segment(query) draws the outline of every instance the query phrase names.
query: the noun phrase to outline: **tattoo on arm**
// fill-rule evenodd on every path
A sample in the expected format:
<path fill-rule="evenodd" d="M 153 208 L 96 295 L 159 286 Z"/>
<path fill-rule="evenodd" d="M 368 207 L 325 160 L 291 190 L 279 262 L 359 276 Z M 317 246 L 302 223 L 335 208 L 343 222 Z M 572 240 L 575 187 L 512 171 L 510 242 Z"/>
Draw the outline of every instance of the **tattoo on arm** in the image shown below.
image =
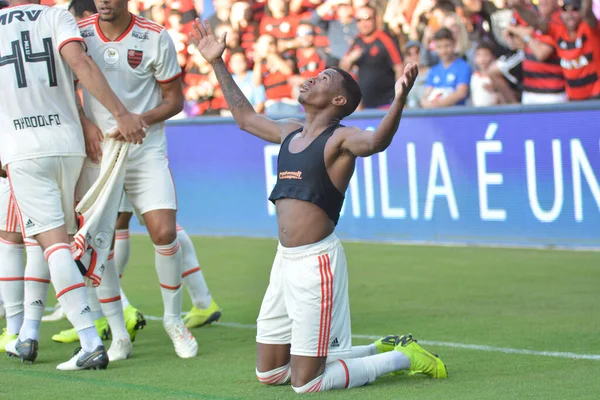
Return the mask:
<path fill-rule="evenodd" d="M 255 111 L 251 104 L 237 85 L 233 79 L 231 74 L 222 60 L 218 60 L 212 64 L 222 91 L 230 110 L 235 118 L 236 114 L 248 112 L 255 113 Z"/>

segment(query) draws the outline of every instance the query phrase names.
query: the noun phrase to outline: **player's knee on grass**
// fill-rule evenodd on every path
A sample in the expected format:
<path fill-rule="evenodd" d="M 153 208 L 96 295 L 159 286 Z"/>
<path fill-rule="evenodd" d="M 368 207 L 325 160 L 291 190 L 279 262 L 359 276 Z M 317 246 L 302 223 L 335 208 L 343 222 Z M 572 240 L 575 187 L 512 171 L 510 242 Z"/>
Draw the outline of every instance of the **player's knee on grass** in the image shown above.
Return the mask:
<path fill-rule="evenodd" d="M 268 385 L 281 385 L 285 384 L 289 382 L 291 377 L 291 368 L 289 363 L 283 366 L 266 372 L 260 372 L 257 368 L 256 373 L 257 377 L 260 383 Z"/>
<path fill-rule="evenodd" d="M 309 357 L 292 355 L 291 362 L 291 382 L 293 387 L 297 388 L 301 388 L 324 374 L 326 363 L 326 357 Z"/>
<path fill-rule="evenodd" d="M 292 383 L 292 388 L 295 392 L 299 394 L 306 393 L 312 393 L 321 391 L 322 383 L 323 379 L 323 375 L 320 375 L 307 383 L 301 386 L 297 386 L 293 384 Z"/>

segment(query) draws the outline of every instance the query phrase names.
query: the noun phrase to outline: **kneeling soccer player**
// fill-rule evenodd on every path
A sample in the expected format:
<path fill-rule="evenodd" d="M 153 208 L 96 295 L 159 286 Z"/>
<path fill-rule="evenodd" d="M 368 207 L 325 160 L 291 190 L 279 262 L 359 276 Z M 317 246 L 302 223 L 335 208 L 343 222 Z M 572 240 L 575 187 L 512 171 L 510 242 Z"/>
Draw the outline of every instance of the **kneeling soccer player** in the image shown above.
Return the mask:
<path fill-rule="evenodd" d="M 210 28 L 196 21 L 191 41 L 213 67 L 232 114 L 241 129 L 272 143 L 281 143 L 278 165 L 278 181 L 269 199 L 275 203 L 278 217 L 279 245 L 271 273 L 269 286 L 265 295 L 257 322 L 257 377 L 263 384 L 275 385 L 290 382 L 297 393 L 314 392 L 362 386 L 383 375 L 401 370 L 428 375 L 435 378 L 447 378 L 446 367 L 440 359 L 418 345 L 411 335 L 386 337 L 369 346 L 352 347 L 346 261 L 342 245 L 334 233 L 347 188 L 354 171 L 356 158 L 369 156 L 387 149 L 398 127 L 406 98 L 418 74 L 417 65 L 409 64 L 396 84 L 396 95 L 393 103 L 375 132 L 341 125 L 340 121 L 356 109 L 362 98 L 358 83 L 346 72 L 338 68 L 327 69 L 301 86 L 299 100 L 306 113 L 306 123 L 290 119 L 274 121 L 256 113 L 232 78 L 221 57 L 225 47 L 225 37 L 215 38 Z"/>

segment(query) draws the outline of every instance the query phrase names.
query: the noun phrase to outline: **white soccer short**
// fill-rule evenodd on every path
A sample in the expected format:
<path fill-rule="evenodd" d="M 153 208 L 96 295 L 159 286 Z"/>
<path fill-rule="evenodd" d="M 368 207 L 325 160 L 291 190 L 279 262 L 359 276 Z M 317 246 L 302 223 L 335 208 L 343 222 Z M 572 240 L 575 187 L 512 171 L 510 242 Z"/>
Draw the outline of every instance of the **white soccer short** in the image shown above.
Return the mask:
<path fill-rule="evenodd" d="M 5 178 L 0 178 L 0 231 L 15 233 L 20 232 L 19 219 L 16 203 L 11 194 L 9 181 Z"/>
<path fill-rule="evenodd" d="M 333 234 L 318 243 L 292 248 L 286 248 L 279 244 L 270 277 L 270 282 L 263 300 L 257 322 L 257 342 L 263 344 L 291 344 L 291 355 L 315 357 L 343 357 L 351 352 L 351 326 L 348 293 L 348 280 L 345 253 L 339 239 Z"/>
<path fill-rule="evenodd" d="M 175 187 L 169 167 L 168 160 L 163 153 L 147 154 L 142 160 L 127 163 L 124 190 L 126 195 L 122 200 L 118 212 L 135 212 L 140 222 L 143 223 L 142 215 L 150 211 L 162 209 L 177 209 L 177 204 Z M 77 186 L 77 200 L 80 200 L 93 184 L 100 174 L 100 166 L 87 158 Z"/>
<path fill-rule="evenodd" d="M 11 187 L 20 215 L 20 224 L 24 237 L 32 237 L 36 235 L 65 225 L 69 234 L 75 234 L 77 230 L 75 211 L 75 190 L 85 157 L 71 156 L 51 156 L 35 159 L 31 159 L 12 162 L 7 167 Z"/>

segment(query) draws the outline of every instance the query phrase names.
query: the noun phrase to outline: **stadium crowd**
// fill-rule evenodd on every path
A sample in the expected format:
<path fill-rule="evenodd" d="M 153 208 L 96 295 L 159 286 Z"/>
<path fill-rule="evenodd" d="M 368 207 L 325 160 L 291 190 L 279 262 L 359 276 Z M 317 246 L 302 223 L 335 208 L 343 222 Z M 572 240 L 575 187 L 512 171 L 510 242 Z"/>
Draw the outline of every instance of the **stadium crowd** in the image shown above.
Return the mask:
<path fill-rule="evenodd" d="M 401 75 L 403 62 L 418 62 L 421 74 L 408 102 L 409 108 L 436 108 L 458 105 L 481 106 L 516 103 L 531 104 L 556 103 L 600 97 L 600 32 L 597 24 L 594 29 L 586 20 L 600 18 L 600 0 L 537 0 L 535 5 L 523 0 L 268 0 L 257 1 L 213 0 L 214 14 L 204 16 L 202 2 L 191 0 L 130 0 L 130 10 L 165 26 L 176 44 L 180 64 L 184 70 L 186 107 L 181 116 L 228 115 L 227 107 L 211 67 L 189 44 L 188 35 L 194 17 L 207 18 L 216 35 L 227 34 L 226 62 L 245 94 L 258 111 L 269 114 L 301 112 L 296 99 L 301 82 L 329 66 L 338 66 L 352 72 L 358 79 L 364 95 L 361 109 L 386 109 L 394 95 L 394 82 Z M 586 2 L 592 10 L 586 16 L 582 8 Z M 67 0 L 59 0 L 60 5 L 67 5 Z"/>

